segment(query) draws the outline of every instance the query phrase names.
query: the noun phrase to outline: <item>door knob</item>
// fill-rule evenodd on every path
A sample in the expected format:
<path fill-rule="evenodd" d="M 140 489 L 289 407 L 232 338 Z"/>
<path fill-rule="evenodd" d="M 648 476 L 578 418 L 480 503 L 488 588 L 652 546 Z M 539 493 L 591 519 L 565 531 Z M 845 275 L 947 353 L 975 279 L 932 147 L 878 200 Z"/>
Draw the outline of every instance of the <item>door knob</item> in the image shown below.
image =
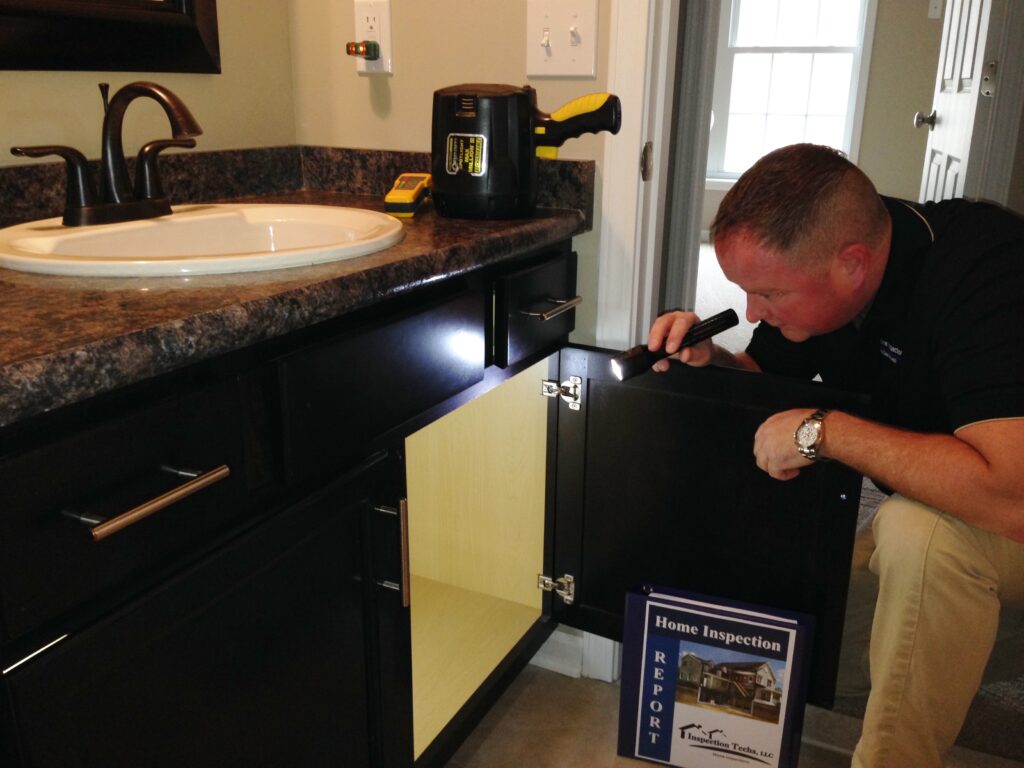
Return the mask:
<path fill-rule="evenodd" d="M 935 110 L 933 109 L 931 113 L 927 116 L 922 115 L 920 112 L 916 112 L 913 119 L 914 128 L 919 128 L 925 124 L 929 126 L 929 131 L 934 130 L 937 115 Z"/>

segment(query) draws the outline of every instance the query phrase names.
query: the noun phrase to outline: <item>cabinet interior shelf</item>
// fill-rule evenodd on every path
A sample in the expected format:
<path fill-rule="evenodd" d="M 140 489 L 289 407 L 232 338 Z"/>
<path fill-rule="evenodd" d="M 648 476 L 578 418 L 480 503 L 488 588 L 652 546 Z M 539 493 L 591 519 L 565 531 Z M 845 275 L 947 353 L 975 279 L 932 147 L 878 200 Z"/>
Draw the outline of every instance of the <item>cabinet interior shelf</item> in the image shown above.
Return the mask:
<path fill-rule="evenodd" d="M 413 575 L 411 582 L 411 606 L 414 733 L 414 755 L 418 757 L 541 615 L 540 610 L 515 602 Z"/>

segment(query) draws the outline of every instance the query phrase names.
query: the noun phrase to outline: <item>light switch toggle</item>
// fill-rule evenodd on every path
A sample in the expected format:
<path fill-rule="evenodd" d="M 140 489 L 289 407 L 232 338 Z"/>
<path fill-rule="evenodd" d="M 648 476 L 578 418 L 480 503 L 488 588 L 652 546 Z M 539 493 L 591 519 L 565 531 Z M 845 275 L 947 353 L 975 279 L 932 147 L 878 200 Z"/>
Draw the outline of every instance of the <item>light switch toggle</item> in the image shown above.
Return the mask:
<path fill-rule="evenodd" d="M 348 42 L 346 45 L 346 51 L 347 55 L 365 59 L 371 61 L 375 61 L 380 59 L 380 45 L 375 41 L 368 41 Z"/>
<path fill-rule="evenodd" d="M 540 44 L 542 48 L 545 48 L 547 53 L 550 55 L 551 51 L 551 43 L 550 28 L 544 28 L 543 33 Z"/>

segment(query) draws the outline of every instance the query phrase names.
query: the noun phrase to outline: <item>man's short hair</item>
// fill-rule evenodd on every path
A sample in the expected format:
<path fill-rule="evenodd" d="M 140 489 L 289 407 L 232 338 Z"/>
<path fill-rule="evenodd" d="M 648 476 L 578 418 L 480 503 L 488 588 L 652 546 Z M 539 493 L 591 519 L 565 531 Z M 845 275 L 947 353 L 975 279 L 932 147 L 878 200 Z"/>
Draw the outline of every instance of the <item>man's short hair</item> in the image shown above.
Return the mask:
<path fill-rule="evenodd" d="M 712 242 L 743 230 L 753 234 L 763 245 L 783 253 L 794 263 L 806 263 L 830 257 L 839 248 L 850 242 L 858 241 L 874 244 L 884 233 L 889 216 L 871 181 L 838 150 L 825 146 L 810 144 L 793 144 L 766 154 L 741 176 L 722 200 L 710 230 Z"/>

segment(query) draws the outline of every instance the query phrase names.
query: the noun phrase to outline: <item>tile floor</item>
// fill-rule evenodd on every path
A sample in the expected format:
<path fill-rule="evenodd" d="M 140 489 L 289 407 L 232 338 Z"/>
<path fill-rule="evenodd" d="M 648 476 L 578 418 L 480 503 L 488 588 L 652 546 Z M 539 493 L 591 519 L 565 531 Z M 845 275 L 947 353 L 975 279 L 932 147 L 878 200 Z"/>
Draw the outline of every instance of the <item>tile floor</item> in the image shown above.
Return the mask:
<path fill-rule="evenodd" d="M 448 768 L 639 768 L 654 764 L 616 756 L 619 686 L 592 680 L 571 678 L 530 665 L 523 671 L 448 763 Z M 807 714 L 798 768 L 844 768 L 850 764 L 850 755 L 859 731 L 859 720 L 809 706 Z M 947 768 L 1021 768 L 1019 763 L 956 748 L 946 761 Z"/>

